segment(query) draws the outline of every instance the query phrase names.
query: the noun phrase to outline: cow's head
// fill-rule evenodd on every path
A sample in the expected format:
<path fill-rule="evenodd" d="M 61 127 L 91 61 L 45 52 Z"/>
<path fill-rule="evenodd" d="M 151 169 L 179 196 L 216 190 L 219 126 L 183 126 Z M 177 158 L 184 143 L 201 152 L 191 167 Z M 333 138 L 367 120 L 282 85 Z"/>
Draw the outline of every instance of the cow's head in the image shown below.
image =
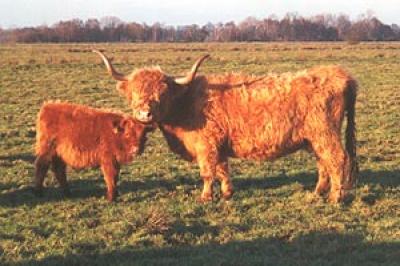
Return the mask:
<path fill-rule="evenodd" d="M 165 116 L 169 111 L 175 100 L 185 92 L 190 86 L 196 75 L 199 66 L 209 55 L 203 56 L 196 61 L 185 77 L 173 77 L 165 73 L 159 68 L 147 68 L 139 69 L 128 75 L 124 75 L 116 71 L 106 56 L 100 52 L 96 50 L 93 51 L 100 55 L 104 62 L 110 75 L 117 81 L 117 89 L 127 98 L 131 105 L 133 112 L 133 116 L 139 121 L 143 123 L 161 122 Z"/>

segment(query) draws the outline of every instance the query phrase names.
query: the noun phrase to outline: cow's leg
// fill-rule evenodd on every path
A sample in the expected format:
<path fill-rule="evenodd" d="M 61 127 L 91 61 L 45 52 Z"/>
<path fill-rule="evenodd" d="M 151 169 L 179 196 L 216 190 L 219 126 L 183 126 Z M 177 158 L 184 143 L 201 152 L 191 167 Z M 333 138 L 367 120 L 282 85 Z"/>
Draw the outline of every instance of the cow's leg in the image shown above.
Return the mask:
<path fill-rule="evenodd" d="M 68 197 L 69 196 L 71 195 L 67 181 L 66 172 L 66 165 L 64 161 L 58 156 L 54 156 L 52 159 L 52 161 L 51 168 L 57 180 L 58 181 L 64 195 Z"/>
<path fill-rule="evenodd" d="M 198 143 L 196 148 L 197 156 L 197 160 L 200 170 L 200 175 L 203 180 L 203 190 L 200 199 L 203 202 L 212 201 L 212 188 L 214 180 L 216 174 L 217 156 L 218 158 L 216 148 L 205 145 Z"/>
<path fill-rule="evenodd" d="M 34 194 L 38 196 L 42 196 L 43 194 L 43 182 L 49 168 L 50 162 L 47 155 L 38 155 L 35 161 L 35 171 L 34 190 Z"/>
<path fill-rule="evenodd" d="M 115 200 L 117 195 L 117 183 L 119 172 L 119 165 L 111 160 L 106 160 L 108 161 L 103 162 L 101 166 L 101 167 L 107 187 L 107 200 L 111 202 Z"/>
<path fill-rule="evenodd" d="M 328 172 L 324 165 L 323 164 L 320 160 L 321 159 L 317 159 L 318 175 L 318 181 L 315 190 L 315 194 L 319 196 L 324 194 L 328 192 L 330 185 L 329 177 Z"/>
<path fill-rule="evenodd" d="M 216 166 L 216 174 L 219 179 L 220 179 L 221 183 L 221 189 L 222 195 L 224 199 L 229 199 L 232 197 L 233 193 L 233 186 L 229 177 L 229 166 L 227 158 L 225 158 L 225 159 L 219 162 Z"/>
<path fill-rule="evenodd" d="M 349 187 L 350 173 L 350 163 L 348 154 L 345 151 L 342 146 L 339 135 L 335 133 L 324 132 L 320 132 L 317 137 L 312 144 L 315 151 L 317 155 L 320 159 L 320 163 L 322 164 L 330 178 L 331 189 L 329 197 L 329 200 L 336 203 L 344 200 L 346 196 L 346 191 L 351 189 L 351 183 Z"/>

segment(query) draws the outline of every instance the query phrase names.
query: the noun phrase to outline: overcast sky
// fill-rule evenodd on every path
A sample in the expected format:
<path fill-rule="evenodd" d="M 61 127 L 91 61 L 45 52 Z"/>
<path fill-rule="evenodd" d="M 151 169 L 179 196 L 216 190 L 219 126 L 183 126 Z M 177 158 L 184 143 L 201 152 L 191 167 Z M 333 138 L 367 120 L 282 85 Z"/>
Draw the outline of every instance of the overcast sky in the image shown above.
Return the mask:
<path fill-rule="evenodd" d="M 296 12 L 300 15 L 309 16 L 324 13 L 346 13 L 353 19 L 360 14 L 370 10 L 385 23 L 390 24 L 395 23 L 400 25 L 400 0 L 336 0 L 332 1 L 314 0 L 282 0 L 278 1 L 264 0 L 198 0 L 194 1 L 188 0 L 167 0 L 163 1 L 147 0 L 110 0 L 106 1 L 98 0 L 0 0 L 0 27 L 4 28 L 25 26 L 50 25 L 61 20 L 76 18 L 85 20 L 89 18 L 100 18 L 106 16 L 116 16 L 127 22 L 144 22 L 148 24 L 159 22 L 169 25 L 205 24 L 209 22 L 215 23 L 233 21 L 238 22 L 249 16 L 253 16 L 257 18 L 265 18 L 274 13 L 280 18 L 288 12 Z"/>

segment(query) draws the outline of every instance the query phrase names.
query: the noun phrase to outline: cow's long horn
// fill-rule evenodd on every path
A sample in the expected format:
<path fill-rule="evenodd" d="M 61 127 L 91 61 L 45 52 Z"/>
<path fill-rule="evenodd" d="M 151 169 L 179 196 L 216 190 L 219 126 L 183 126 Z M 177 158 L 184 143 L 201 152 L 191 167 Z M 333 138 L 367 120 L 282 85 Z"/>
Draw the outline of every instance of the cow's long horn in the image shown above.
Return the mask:
<path fill-rule="evenodd" d="M 97 50 L 92 50 L 92 52 L 97 53 L 102 59 L 106 66 L 109 73 L 115 80 L 122 81 L 127 81 L 127 78 L 122 74 L 116 71 L 112 65 L 107 57 L 101 52 Z"/>
<path fill-rule="evenodd" d="M 182 85 L 186 85 L 190 83 L 194 78 L 199 67 L 203 61 L 209 57 L 209 55 L 208 54 L 201 57 L 196 61 L 192 67 L 190 72 L 184 77 L 179 78 L 175 78 L 175 83 Z"/>

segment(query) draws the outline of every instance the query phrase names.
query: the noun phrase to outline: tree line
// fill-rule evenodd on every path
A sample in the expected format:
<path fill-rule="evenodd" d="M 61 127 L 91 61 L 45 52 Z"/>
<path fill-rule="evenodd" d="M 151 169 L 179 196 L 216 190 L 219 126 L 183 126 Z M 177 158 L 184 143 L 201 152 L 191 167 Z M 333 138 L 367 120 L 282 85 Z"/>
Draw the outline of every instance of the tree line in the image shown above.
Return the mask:
<path fill-rule="evenodd" d="M 327 14 L 308 17 L 302 17 L 295 13 L 289 13 L 280 19 L 273 15 L 263 19 L 250 17 L 238 23 L 233 22 L 199 25 L 170 26 L 159 23 L 148 25 L 144 23 L 130 22 L 125 22 L 116 17 L 106 17 L 99 19 L 89 19 L 85 21 L 78 19 L 74 19 L 66 21 L 61 21 L 51 26 L 26 27 L 9 29 L 0 29 L 0 43 L 25 43 L 48 42 L 54 43 L 67 42 L 209 42 L 254 41 L 350 41 L 354 42 L 363 41 L 393 41 L 400 40 L 400 28 L 397 24 L 388 25 L 383 23 L 377 18 L 370 14 L 361 15 L 357 20 L 352 21 L 348 16 L 343 14 L 337 15 Z"/>

